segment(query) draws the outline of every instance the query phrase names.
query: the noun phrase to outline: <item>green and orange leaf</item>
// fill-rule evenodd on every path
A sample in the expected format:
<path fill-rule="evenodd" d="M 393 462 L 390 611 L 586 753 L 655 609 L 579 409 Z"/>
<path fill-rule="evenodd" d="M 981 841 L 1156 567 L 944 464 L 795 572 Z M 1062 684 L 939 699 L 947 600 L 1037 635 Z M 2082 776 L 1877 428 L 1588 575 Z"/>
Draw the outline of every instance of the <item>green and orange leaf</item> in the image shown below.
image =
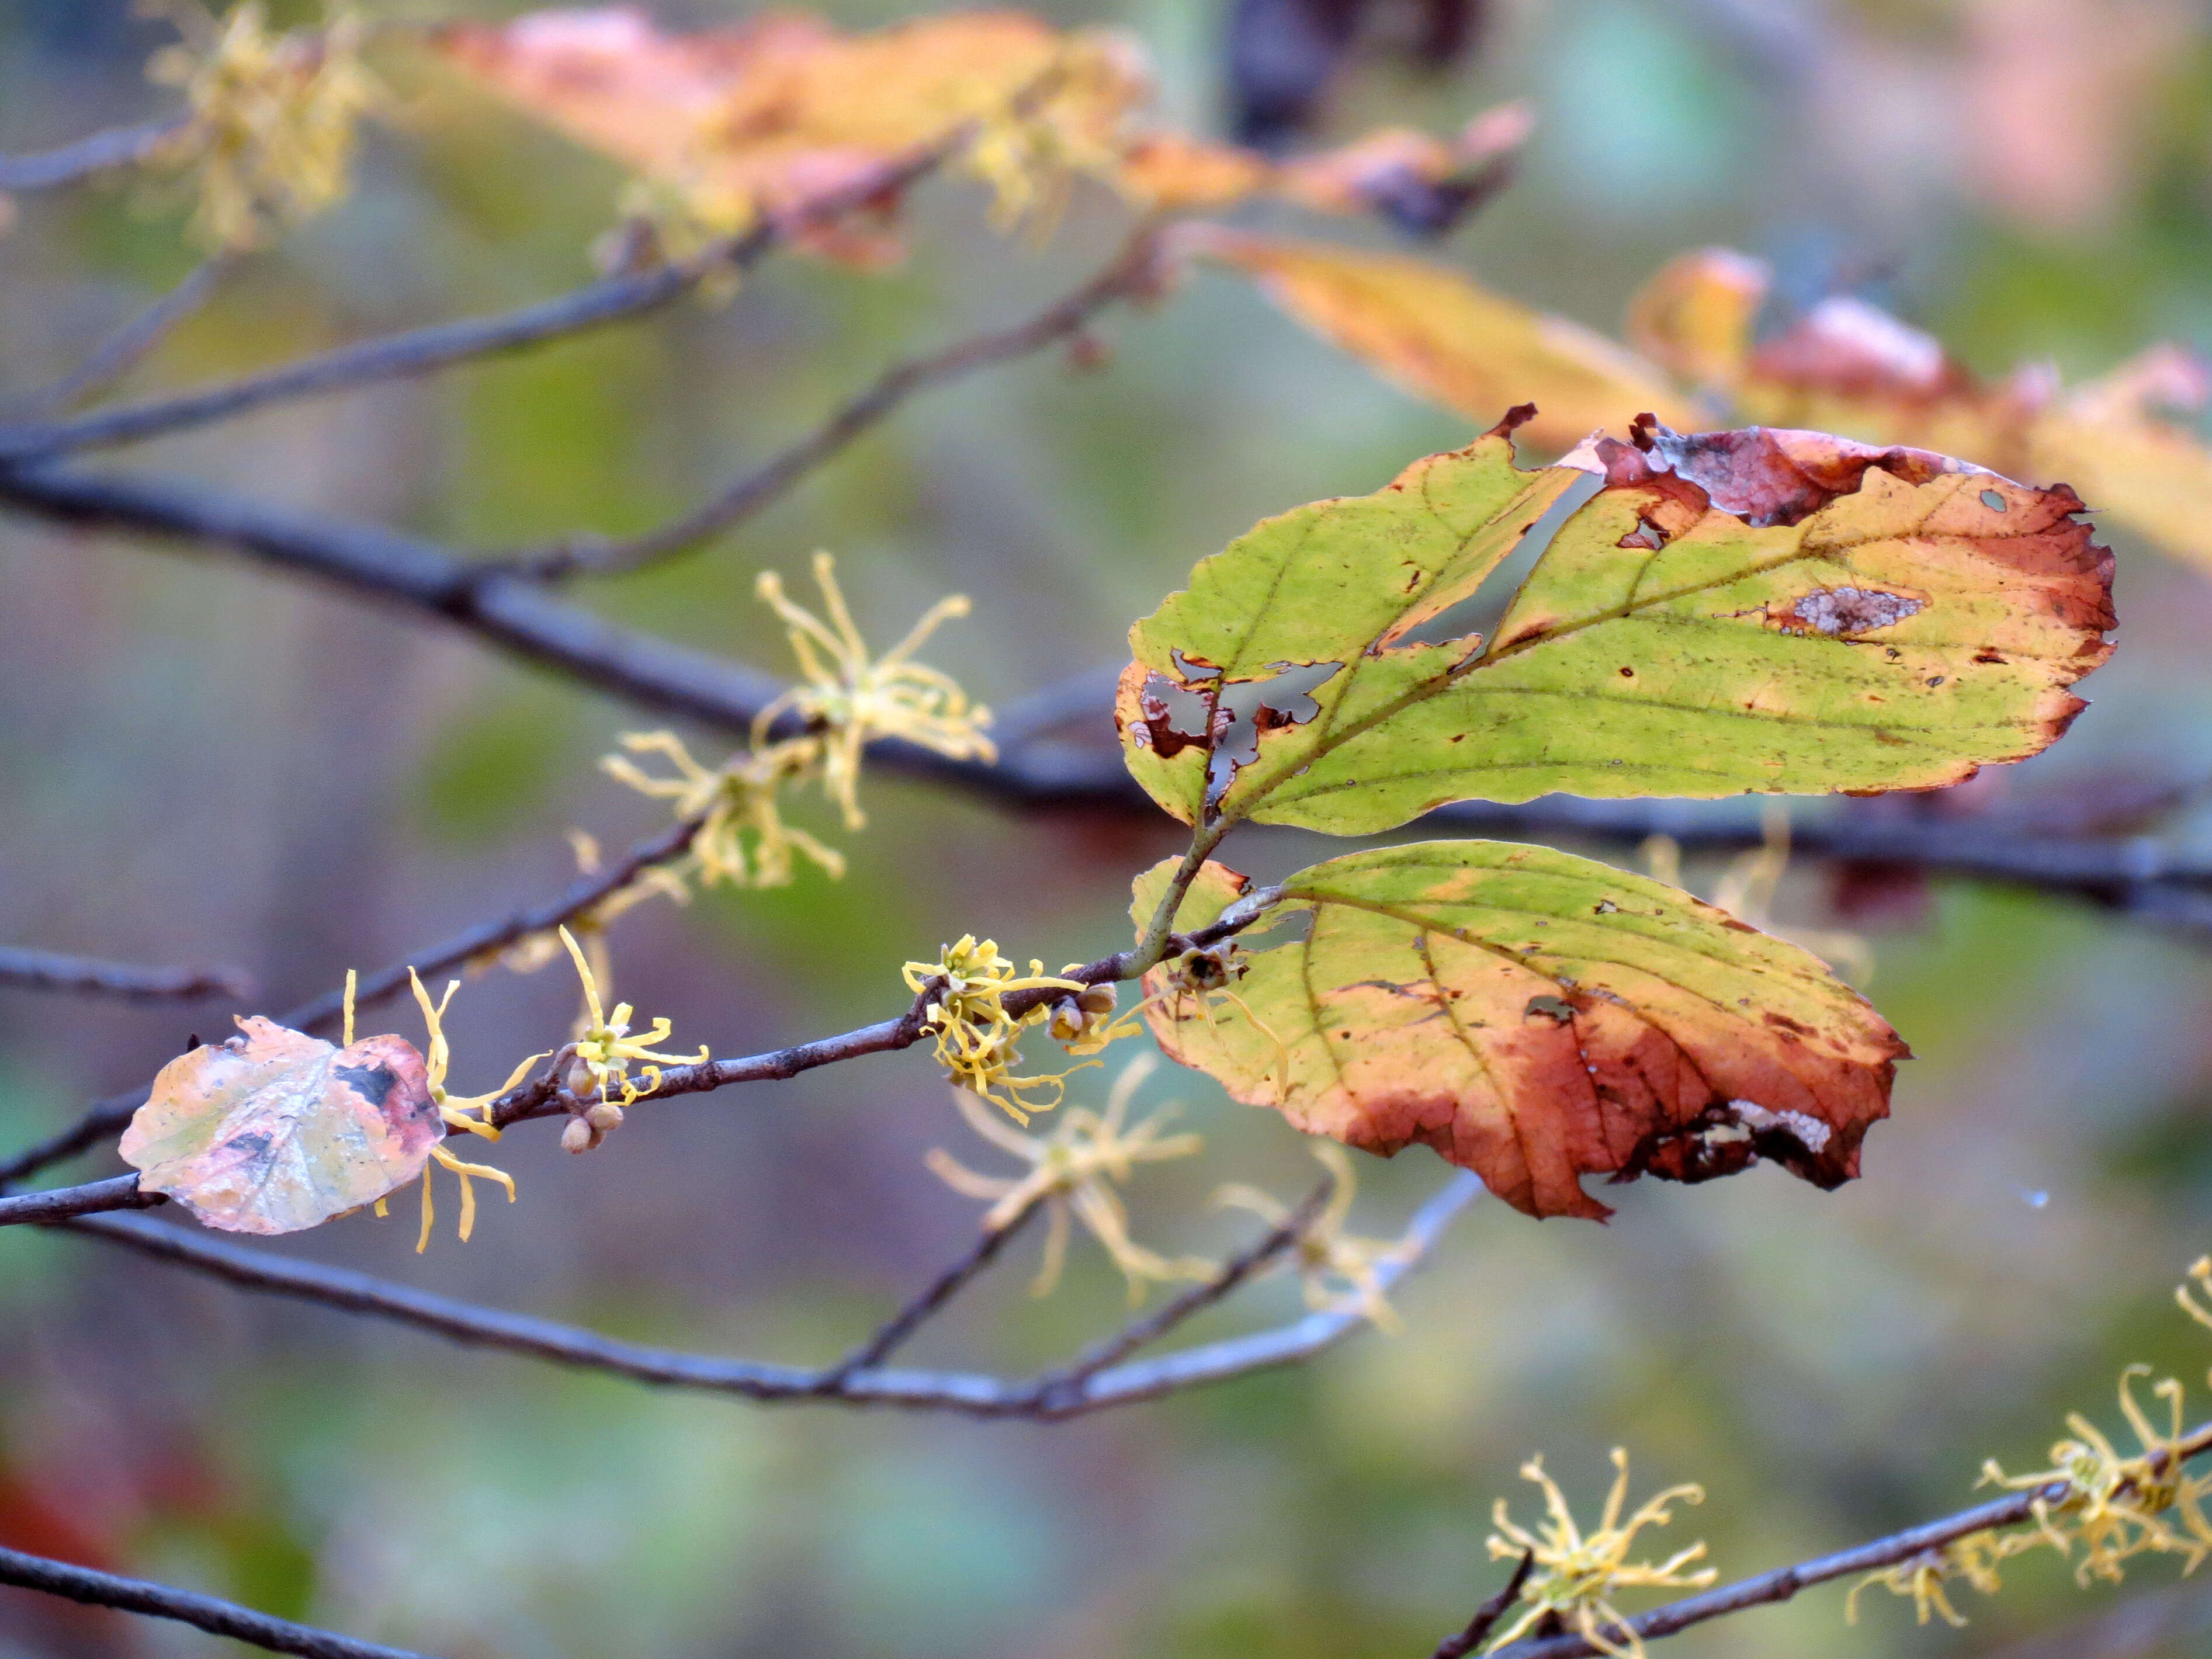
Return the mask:
<path fill-rule="evenodd" d="M 1148 975 L 1146 1018 L 1168 1054 L 1217 1078 L 1237 1100 L 1276 1108 L 1297 1127 L 1386 1156 L 1418 1142 L 1480 1176 L 1496 1194 L 1531 1215 L 1603 1218 L 1608 1212 L 1581 1188 L 1584 1176 L 1704 1181 L 1768 1159 L 1826 1188 L 1855 1176 L 1866 1128 L 1886 1115 L 1894 1064 L 1907 1050 L 1877 1013 L 1815 958 L 1668 885 L 1546 848 L 1443 841 L 1330 860 L 1289 878 L 1270 918 L 1304 917 L 1305 937 L 1251 952 L 1230 991 L 1208 996 L 1176 983 L 1170 965 Z M 1182 929 L 1203 925 L 1244 890 L 1244 878 L 1210 863 L 1176 917 Z M 1139 879 L 1139 928 L 1165 887 L 1165 864 Z"/>
<path fill-rule="evenodd" d="M 1523 800 L 1553 791 L 1597 796 L 1869 792 L 1940 787 L 2047 747 L 2083 705 L 2067 688 L 2109 655 L 2111 555 L 2094 544 L 2070 489 L 2036 490 L 1926 451 L 1869 447 L 1813 433 L 1762 430 L 1687 434 L 1638 424 L 1635 447 L 1602 439 L 1548 469 L 1515 465 L 1510 420 L 1464 450 L 1423 459 L 1376 495 L 1318 502 L 1267 520 L 1194 569 L 1190 586 L 1135 626 L 1116 713 L 1129 769 L 1165 809 L 1188 823 L 1277 822 L 1342 834 L 1376 833 L 1456 799 Z M 1472 635 L 1421 644 L 1408 638 L 1473 593 L 1570 486 L 1595 474 L 1597 490 L 1558 528 L 1487 644 Z M 1293 696 L 1276 689 L 1291 670 L 1304 677 Z"/>

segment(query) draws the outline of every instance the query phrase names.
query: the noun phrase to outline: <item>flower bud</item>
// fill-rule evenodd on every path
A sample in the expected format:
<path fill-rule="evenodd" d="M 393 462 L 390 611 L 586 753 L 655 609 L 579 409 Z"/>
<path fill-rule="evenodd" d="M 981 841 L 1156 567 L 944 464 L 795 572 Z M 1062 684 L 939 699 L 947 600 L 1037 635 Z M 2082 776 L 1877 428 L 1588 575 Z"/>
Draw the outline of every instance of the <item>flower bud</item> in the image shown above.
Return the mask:
<path fill-rule="evenodd" d="M 624 1113 L 621 1107 L 611 1102 L 600 1101 L 589 1108 L 584 1115 L 584 1119 L 594 1131 L 603 1133 L 620 1127 L 624 1120 Z"/>
<path fill-rule="evenodd" d="M 587 1121 L 580 1117 L 572 1117 L 562 1129 L 560 1144 L 564 1151 L 573 1154 L 580 1154 L 592 1149 L 601 1137 Z"/>

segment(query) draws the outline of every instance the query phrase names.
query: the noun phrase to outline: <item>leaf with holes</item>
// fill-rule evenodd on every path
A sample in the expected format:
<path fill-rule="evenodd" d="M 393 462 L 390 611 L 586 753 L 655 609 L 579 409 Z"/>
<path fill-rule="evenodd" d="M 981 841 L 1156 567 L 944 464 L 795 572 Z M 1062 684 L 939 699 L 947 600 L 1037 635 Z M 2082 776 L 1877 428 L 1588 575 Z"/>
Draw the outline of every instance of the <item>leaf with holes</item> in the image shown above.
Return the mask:
<path fill-rule="evenodd" d="M 1548 848 L 1484 842 L 1435 842 L 1352 854 L 1292 876 L 1270 918 L 1304 917 L 1305 938 L 1249 953 L 1243 977 L 1209 994 L 1175 984 L 1171 963 L 1148 975 L 1146 1018 L 1169 1055 L 1216 1077 L 1237 1100 L 1278 1108 L 1297 1127 L 1386 1155 L 1418 1142 L 1480 1175 L 1496 1194 L 1533 1216 L 1608 1214 L 1581 1188 L 1583 1176 L 1708 1180 L 1766 1158 L 1826 1188 L 1856 1176 L 1861 1138 L 1886 1113 L 1895 1060 L 1908 1052 L 1881 1016 L 1813 957 L 1666 884 Z M 1244 890 L 1244 878 L 1210 863 L 1176 917 L 1181 928 L 1201 925 Z M 1139 878 L 1139 928 L 1171 866 Z"/>
<path fill-rule="evenodd" d="M 210 1228 L 265 1235 L 301 1231 L 383 1197 L 416 1176 L 446 1133 L 419 1052 L 398 1036 L 374 1036 L 343 1048 L 258 1017 L 239 1018 L 240 1033 L 217 1045 L 200 1045 L 166 1065 L 121 1139 L 121 1156 L 142 1172 L 141 1188 L 169 1194 Z"/>
<path fill-rule="evenodd" d="M 1171 814 L 1219 830 L 1245 818 L 1347 834 L 1376 833 L 1453 799 L 1524 800 L 1554 790 L 1593 796 L 1872 792 L 1940 787 L 2047 747 L 2085 705 L 2066 689 L 2109 655 L 2111 555 L 2094 544 L 2070 489 L 2034 489 L 1927 451 L 1868 447 L 1818 434 L 1759 429 L 1684 435 L 1639 422 L 1632 447 L 1605 438 L 1534 472 L 1515 465 L 1510 434 L 1516 414 L 1465 450 L 1423 459 L 1374 495 L 1317 502 L 1267 520 L 1194 569 L 1190 586 L 1134 627 L 1116 715 L 1130 771 Z M 1595 476 L 1596 491 L 1557 529 L 1486 646 L 1473 635 L 1424 643 L 1410 636 L 1470 596 L 1570 485 Z"/>
<path fill-rule="evenodd" d="M 1659 371 L 1602 337 L 1564 318 L 1538 313 L 1479 287 L 1460 272 L 1431 261 L 1192 225 L 1179 234 L 1178 246 L 1247 276 L 1283 311 L 1413 393 L 1479 422 L 1522 398 L 1537 405 L 1528 439 L 1554 452 L 1573 445 L 1599 427 L 1621 428 L 1639 411 L 1656 410 L 1669 420 L 1688 422 L 1694 413 Z"/>

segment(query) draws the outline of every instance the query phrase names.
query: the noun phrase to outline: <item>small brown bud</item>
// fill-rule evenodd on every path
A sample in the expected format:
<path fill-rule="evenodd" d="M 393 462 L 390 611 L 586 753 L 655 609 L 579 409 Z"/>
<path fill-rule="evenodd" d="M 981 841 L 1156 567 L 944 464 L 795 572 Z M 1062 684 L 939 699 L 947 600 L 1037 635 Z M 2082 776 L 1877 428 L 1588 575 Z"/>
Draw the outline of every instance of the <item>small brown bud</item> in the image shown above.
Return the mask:
<path fill-rule="evenodd" d="M 578 1154 L 591 1151 L 601 1137 L 588 1121 L 580 1117 L 572 1117 L 564 1127 L 561 1138 L 561 1146 L 564 1151 L 573 1154 Z"/>
<path fill-rule="evenodd" d="M 584 1115 L 585 1121 L 596 1131 L 603 1133 L 620 1127 L 624 1121 L 624 1113 L 621 1107 L 611 1102 L 600 1101 L 591 1106 Z"/>

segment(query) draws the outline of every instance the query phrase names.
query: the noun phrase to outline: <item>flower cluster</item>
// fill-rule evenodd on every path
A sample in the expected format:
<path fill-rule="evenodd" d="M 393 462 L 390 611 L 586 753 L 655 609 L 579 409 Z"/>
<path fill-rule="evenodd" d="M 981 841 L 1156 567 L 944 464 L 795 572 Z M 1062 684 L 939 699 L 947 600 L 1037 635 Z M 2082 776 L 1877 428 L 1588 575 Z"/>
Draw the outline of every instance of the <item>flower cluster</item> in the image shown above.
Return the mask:
<path fill-rule="evenodd" d="M 1969 1623 L 1948 1598 L 1945 1587 L 1952 1579 L 1962 1580 L 1983 1595 L 1994 1595 L 2002 1588 L 1999 1565 L 2012 1557 L 2046 1544 L 2041 1534 L 1984 1530 L 1919 1553 L 1894 1566 L 1869 1574 L 1853 1585 L 1845 1600 L 1846 1622 L 1856 1624 L 1858 1596 L 1868 1588 L 1878 1585 L 1914 1602 L 1917 1623 L 1925 1626 L 1936 1615 L 1955 1629 Z"/>
<path fill-rule="evenodd" d="M 1319 1312 L 1352 1308 L 1380 1329 L 1395 1332 L 1399 1322 L 1387 1301 L 1380 1271 L 1384 1266 L 1407 1259 L 1412 1249 L 1407 1242 L 1378 1240 L 1351 1236 L 1342 1231 L 1356 1197 L 1357 1184 L 1352 1162 L 1343 1147 L 1332 1140 L 1313 1140 L 1310 1150 L 1332 1178 L 1329 1195 L 1321 1213 L 1298 1234 L 1291 1259 L 1298 1273 L 1307 1305 Z M 1216 1206 L 1247 1210 L 1277 1228 L 1289 1223 L 1293 1212 L 1270 1194 L 1241 1182 L 1221 1187 L 1213 1196 Z"/>
<path fill-rule="evenodd" d="M 701 765 L 672 731 L 625 733 L 620 740 L 629 755 L 608 756 L 600 763 L 609 775 L 648 797 L 669 800 L 677 817 L 702 820 L 686 864 L 703 884 L 765 888 L 788 884 L 793 878 L 794 852 L 803 854 L 834 879 L 842 876 L 846 866 L 842 854 L 782 820 L 777 797 L 786 785 L 812 775 L 821 760 L 817 739 L 805 736 L 740 752 L 715 769 Z M 629 758 L 629 755 L 659 755 L 675 769 L 672 775 L 650 775 Z"/>
<path fill-rule="evenodd" d="M 568 928 L 558 933 L 578 972 L 585 1006 L 576 1034 L 562 1052 L 564 1090 L 580 1103 L 561 1137 L 564 1150 L 579 1153 L 598 1147 L 605 1133 L 622 1124 L 626 1109 L 660 1087 L 662 1066 L 702 1064 L 710 1057 L 705 1046 L 694 1055 L 662 1052 L 653 1046 L 667 1041 L 673 1029 L 667 1017 L 656 1017 L 642 1033 L 631 1034 L 632 1005 L 617 1003 L 611 1015 L 605 1011 L 593 968 Z M 638 1079 L 629 1075 L 632 1065 L 642 1066 Z"/>
<path fill-rule="evenodd" d="M 1054 229 L 1078 174 L 1110 179 L 1120 173 L 1125 147 L 1122 128 L 1128 111 L 1146 100 L 1152 89 L 1141 48 L 1109 31 L 1091 30 L 1075 35 L 1039 82 L 1008 99 L 996 98 L 977 113 L 977 131 L 961 159 L 965 169 L 993 191 L 993 221 L 1002 232 L 1028 221 L 1041 238 Z"/>
<path fill-rule="evenodd" d="M 2032 1493 L 2032 1522 L 2018 1529 L 1974 1533 L 1860 1580 L 1846 1601 L 1847 1617 L 1856 1620 L 1857 1595 L 1875 1584 L 1913 1600 L 1920 1623 L 1936 1614 L 1955 1626 L 1966 1622 L 1944 1595 L 1945 1583 L 1959 1578 L 1985 1595 L 2002 1589 L 1998 1568 L 2005 1559 L 2046 1546 L 2073 1563 L 2077 1583 L 2123 1582 L 2127 1562 L 2143 1554 L 2179 1555 L 2187 1573 L 2212 1555 L 2211 1474 L 2191 1475 L 2187 1463 L 2212 1446 L 2185 1430 L 2184 1386 L 2176 1377 L 2160 1378 L 2151 1393 L 2166 1404 L 2166 1426 L 2154 1425 L 2135 1395 L 2135 1382 L 2150 1369 L 2136 1364 L 2123 1369 L 2117 1389 L 2120 1410 L 2139 1449 L 2124 1455 L 2097 1425 L 2078 1413 L 2065 1419 L 2070 1433 L 2051 1448 L 2051 1468 L 2008 1476 L 1993 1459 L 1984 1463 L 1980 1484 Z M 2212 1314 L 2185 1283 L 2175 1291 L 2179 1304 L 2194 1321 L 2212 1328 Z M 2201 1258 L 2188 1272 L 2198 1287 L 2212 1287 L 2212 1258 Z"/>
<path fill-rule="evenodd" d="M 714 768 L 697 762 L 673 732 L 626 733 L 622 754 L 605 757 L 602 769 L 632 789 L 671 804 L 677 817 L 702 821 L 690 853 L 658 872 L 657 880 L 682 888 L 694 876 L 704 885 L 780 886 L 793 880 L 795 854 L 805 857 L 834 879 L 844 873 L 843 856 L 781 817 L 783 791 L 818 777 L 851 830 L 866 824 L 856 793 L 865 747 L 878 738 L 896 737 L 957 759 L 996 760 L 995 750 L 984 732 L 990 712 L 972 704 L 951 678 L 910 659 L 943 620 L 968 614 L 969 600 L 955 595 L 935 604 L 895 647 L 872 659 L 836 581 L 831 556 L 820 552 L 812 565 L 829 616 L 827 623 L 789 599 L 775 572 L 761 574 L 758 592 L 783 621 L 805 680 L 769 702 L 754 720 L 749 747 Z M 799 715 L 806 730 L 772 743 L 769 734 L 787 713 Z M 659 756 L 673 769 L 668 774 L 647 773 L 631 756 Z"/>
<path fill-rule="evenodd" d="M 1140 1301 L 1150 1283 L 1210 1278 L 1217 1264 L 1194 1257 L 1168 1258 L 1135 1243 L 1129 1236 L 1127 1212 L 1115 1186 L 1130 1182 L 1136 1164 L 1180 1158 L 1203 1150 L 1196 1134 L 1162 1135 L 1172 1106 L 1125 1128 L 1130 1101 L 1157 1064 L 1156 1057 L 1145 1054 L 1122 1067 L 1101 1114 L 1074 1108 L 1046 1136 L 1023 1135 L 983 1108 L 973 1094 L 962 1091 L 954 1097 L 971 1127 L 986 1140 L 1031 1166 L 1021 1177 L 991 1177 L 969 1170 L 942 1149 L 932 1149 L 926 1160 L 932 1171 L 963 1195 L 993 1201 L 982 1224 L 991 1232 L 1004 1230 L 1040 1202 L 1049 1205 L 1048 1237 L 1033 1294 L 1046 1295 L 1059 1282 L 1073 1218 L 1096 1238 L 1126 1279 L 1132 1304 Z"/>
<path fill-rule="evenodd" d="M 2160 1379 L 2152 1392 L 2167 1404 L 2171 1425 L 2163 1433 L 2152 1424 L 2133 1395 L 2133 1379 L 2149 1374 L 2149 1367 L 2138 1364 L 2124 1369 L 2118 1389 L 2122 1413 L 2142 1449 L 2124 1456 L 2097 1426 L 2078 1413 L 2066 1419 L 2073 1435 L 2052 1445 L 2050 1469 L 2008 1477 L 1993 1460 L 1985 1463 L 1981 1483 L 2039 1493 L 2063 1487 L 2057 1498 L 2039 1495 L 2033 1504 L 2037 1533 L 2069 1559 L 2076 1542 L 2083 1548 L 2075 1569 L 2077 1583 L 2122 1582 L 2126 1561 L 2146 1553 L 2185 1556 L 2185 1571 L 2193 1571 L 2212 1551 L 2212 1522 L 2202 1505 L 2212 1491 L 2212 1476 L 2190 1476 L 2186 1471 L 2182 1383 L 2173 1377 Z M 2177 1531 L 2170 1516 L 2179 1516 L 2183 1529 Z"/>
<path fill-rule="evenodd" d="M 318 30 L 273 33 L 262 0 L 242 0 L 219 21 L 192 0 L 180 0 L 167 9 L 185 40 L 156 53 L 147 67 L 150 79 L 182 88 L 191 108 L 191 120 L 154 153 L 155 161 L 197 171 L 200 199 L 195 228 L 208 242 L 223 250 L 254 246 L 276 226 L 309 216 L 342 198 L 348 189 L 357 119 L 384 100 L 384 94 L 360 61 L 366 30 L 357 15 L 343 6 L 333 9 Z"/>
<path fill-rule="evenodd" d="M 824 788 L 840 804 L 848 830 L 857 830 L 866 824 L 856 793 L 863 748 L 876 738 L 898 738 L 957 760 L 996 761 L 996 750 L 983 731 L 992 719 L 987 708 L 971 706 L 958 684 L 942 672 L 911 660 L 914 653 L 945 620 L 968 616 L 971 602 L 963 595 L 952 595 L 932 605 L 896 646 L 872 659 L 836 580 L 832 556 L 817 551 L 811 568 L 830 617 L 827 623 L 787 597 L 777 572 L 763 571 L 757 582 L 757 595 L 781 617 L 807 683 L 787 691 L 761 711 L 753 724 L 752 747 L 759 751 L 778 717 L 789 710 L 800 715 L 818 744 Z"/>
<path fill-rule="evenodd" d="M 1487 1548 L 1493 1559 L 1532 1559 L 1532 1570 L 1520 1594 L 1520 1615 L 1492 1640 L 1492 1650 L 1506 1646 L 1553 1614 L 1601 1651 L 1619 1659 L 1644 1659 L 1643 1641 L 1613 1602 L 1616 1594 L 1624 1588 L 1705 1588 L 1717 1577 L 1711 1568 L 1685 1573 L 1684 1569 L 1705 1557 L 1705 1543 L 1696 1543 L 1657 1564 L 1627 1560 L 1636 1534 L 1646 1527 L 1670 1524 L 1674 1503 L 1702 1504 L 1705 1493 L 1693 1483 L 1668 1487 L 1622 1520 L 1628 1486 L 1628 1458 L 1625 1449 L 1614 1448 L 1610 1458 L 1617 1472 L 1596 1528 L 1586 1537 L 1577 1527 L 1559 1487 L 1545 1471 L 1540 1456 L 1522 1467 L 1522 1477 L 1540 1486 L 1547 1515 L 1533 1533 L 1512 1522 L 1504 1499 L 1497 1499 Z"/>
<path fill-rule="evenodd" d="M 1017 974 L 1012 961 L 1000 954 L 995 942 L 965 935 L 933 962 L 908 961 L 902 969 L 908 988 L 928 998 L 923 1010 L 924 1024 L 934 1036 L 937 1059 L 954 1085 L 995 1105 L 1024 1126 L 1031 1114 L 1053 1110 L 1064 1095 L 1066 1073 L 1028 1077 L 1016 1075 L 1022 1059 L 1018 1044 L 1023 1029 L 1050 1017 L 1043 1004 L 1017 1015 L 1005 1007 L 1005 996 L 1018 990 L 1061 990 L 1077 998 L 1090 988 L 1079 981 L 1043 974 L 1042 962 L 1033 960 L 1026 975 Z"/>

